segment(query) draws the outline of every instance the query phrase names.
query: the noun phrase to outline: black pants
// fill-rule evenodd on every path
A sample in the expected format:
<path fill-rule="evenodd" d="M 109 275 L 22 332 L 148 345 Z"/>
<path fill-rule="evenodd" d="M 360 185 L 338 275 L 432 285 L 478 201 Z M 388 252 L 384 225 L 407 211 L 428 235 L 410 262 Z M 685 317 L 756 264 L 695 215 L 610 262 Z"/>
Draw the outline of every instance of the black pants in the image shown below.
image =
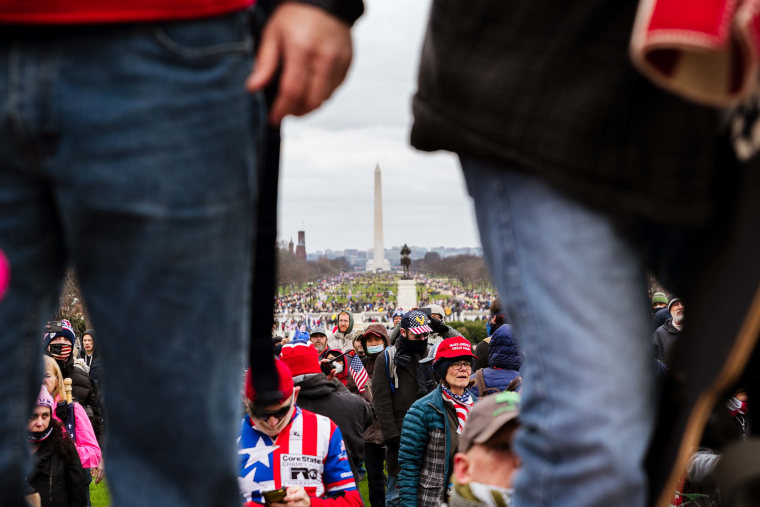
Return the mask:
<path fill-rule="evenodd" d="M 386 478 L 384 472 L 385 450 L 382 444 L 365 442 L 365 464 L 366 468 L 369 494 L 369 499 L 371 507 L 384 507 L 385 501 Z"/>

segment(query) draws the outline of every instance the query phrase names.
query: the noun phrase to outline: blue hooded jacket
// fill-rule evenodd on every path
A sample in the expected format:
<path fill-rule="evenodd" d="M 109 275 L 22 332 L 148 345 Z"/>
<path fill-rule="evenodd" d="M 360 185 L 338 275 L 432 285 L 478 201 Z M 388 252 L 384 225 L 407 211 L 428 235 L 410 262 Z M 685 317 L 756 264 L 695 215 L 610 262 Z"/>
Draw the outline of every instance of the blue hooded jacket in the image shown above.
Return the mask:
<path fill-rule="evenodd" d="M 495 331 L 490 341 L 489 348 L 488 367 L 483 370 L 484 379 L 487 388 L 494 388 L 501 391 L 506 390 L 511 381 L 517 377 L 523 360 L 519 347 L 514 339 L 511 326 L 505 323 Z M 478 393 L 477 383 L 471 387 L 470 392 L 477 397 Z M 475 379 L 476 373 L 470 378 Z"/>

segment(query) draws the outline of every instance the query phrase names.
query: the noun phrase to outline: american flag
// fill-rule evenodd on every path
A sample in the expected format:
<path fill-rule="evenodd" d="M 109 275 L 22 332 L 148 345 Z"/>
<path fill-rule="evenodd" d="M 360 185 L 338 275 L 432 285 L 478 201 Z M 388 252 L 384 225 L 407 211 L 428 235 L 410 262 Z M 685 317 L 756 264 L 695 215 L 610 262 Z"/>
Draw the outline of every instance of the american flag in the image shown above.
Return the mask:
<path fill-rule="evenodd" d="M 349 368 L 353 379 L 360 393 L 364 393 L 368 379 L 368 375 L 358 355 L 353 355 L 353 356 L 349 364 Z"/>

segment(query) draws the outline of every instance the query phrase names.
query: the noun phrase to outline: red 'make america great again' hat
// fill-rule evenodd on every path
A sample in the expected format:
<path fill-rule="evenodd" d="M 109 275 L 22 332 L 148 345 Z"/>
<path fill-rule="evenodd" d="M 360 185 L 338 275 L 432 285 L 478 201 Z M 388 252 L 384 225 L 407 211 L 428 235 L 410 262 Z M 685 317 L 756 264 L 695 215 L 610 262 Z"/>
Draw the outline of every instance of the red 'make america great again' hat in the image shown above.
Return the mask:
<path fill-rule="evenodd" d="M 471 357 L 477 357 L 473 354 L 471 342 L 462 336 L 455 336 L 457 337 L 448 338 L 442 341 L 439 345 L 436 352 L 434 362 L 436 362 L 440 359 L 445 358 L 453 358 L 466 356 Z"/>

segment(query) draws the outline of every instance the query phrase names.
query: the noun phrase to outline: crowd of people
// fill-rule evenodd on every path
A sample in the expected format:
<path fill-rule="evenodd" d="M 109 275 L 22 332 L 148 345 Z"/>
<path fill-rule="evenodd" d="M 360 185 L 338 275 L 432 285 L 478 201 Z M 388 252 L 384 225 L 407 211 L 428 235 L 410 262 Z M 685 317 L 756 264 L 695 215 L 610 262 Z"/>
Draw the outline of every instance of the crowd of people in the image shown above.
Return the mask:
<path fill-rule="evenodd" d="M 89 484 L 93 480 L 98 484 L 104 477 L 104 465 L 102 447 L 105 441 L 105 427 L 103 414 L 98 355 L 96 351 L 94 330 L 87 330 L 78 338 L 69 320 L 50 321 L 42 334 L 43 374 L 39 395 L 29 420 L 27 437 L 34 460 L 34 468 L 27 477 L 27 498 L 31 505 L 81 507 L 90 505 Z"/>
<path fill-rule="evenodd" d="M 521 353 L 508 324 L 495 325 L 503 316 L 492 314 L 494 334 L 486 351 L 487 361 L 481 370 L 471 343 L 445 324 L 447 312 L 438 304 L 394 313 L 391 333 L 383 324 L 371 324 L 361 331 L 353 329 L 352 311 L 339 311 L 337 330 L 332 334 L 319 327 L 297 335 L 285 343 L 279 342 L 277 368 L 283 398 L 278 403 L 259 407 L 249 380 L 246 386 L 246 413 L 241 423 L 239 480 L 243 500 L 262 503 L 272 491 L 280 491 L 289 506 L 309 497 L 311 505 L 361 505 L 356 489 L 356 479 L 367 477 L 369 504 L 375 507 L 386 505 L 438 506 L 447 501 L 454 506 L 509 505 L 512 478 L 520 463 L 510 445 L 511 436 L 518 425 Z M 316 425 L 309 438 L 324 439 L 325 445 L 308 444 L 306 425 Z M 296 448 L 303 454 L 299 457 L 294 456 Z"/>
<path fill-rule="evenodd" d="M 300 314 L 304 320 L 319 320 L 318 325 L 335 325 L 335 316 L 339 311 L 348 310 L 354 313 L 369 312 L 381 312 L 380 322 L 389 322 L 396 307 L 396 276 L 384 274 L 342 273 L 331 278 L 312 282 L 302 288 L 278 295 L 275 300 L 275 313 L 282 316 L 280 324 L 283 331 L 298 320 L 289 314 Z M 416 275 L 415 280 L 422 289 L 419 300 L 420 304 L 433 303 L 446 306 L 455 319 L 460 319 L 463 311 L 487 311 L 494 294 L 490 290 L 467 288 L 442 278 L 431 278 L 424 275 Z"/>
<path fill-rule="evenodd" d="M 281 398 L 276 404 L 258 405 L 249 370 L 246 375 L 238 448 L 240 496 L 245 505 L 362 505 L 356 482 L 366 477 L 369 505 L 470 506 L 511 505 L 512 481 L 522 462 L 510 443 L 518 426 L 523 352 L 496 299 L 489 304 L 488 337 L 476 346 L 446 324 L 447 312 L 437 303 L 391 314 L 391 325 L 373 324 L 356 331 L 351 310 L 338 311 L 334 333 L 316 325 L 308 332 L 297 332 L 292 340 L 276 341 L 276 365 Z M 47 506 L 89 506 L 89 484 L 104 479 L 104 422 L 95 331 L 87 330 L 78 338 L 69 320 L 49 322 L 42 335 L 44 373 L 37 401 L 29 418 L 28 439 L 35 465 L 27 478 L 28 500 Z M 718 407 L 704 437 L 704 445 L 697 450 L 673 500 L 687 498 L 701 506 L 720 506 L 714 474 L 722 446 L 732 437 L 747 437 L 749 428 L 746 392 L 740 391 Z M 681 299 L 658 291 L 651 296 L 653 360 L 664 375 L 685 322 L 685 305 Z M 71 380 L 68 396 L 65 379 Z"/>
<path fill-rule="evenodd" d="M 490 317 L 491 339 L 474 350 L 449 330 L 434 305 L 405 311 L 387 337 L 353 329 L 350 315 L 373 301 L 330 301 L 338 332 L 300 333 L 270 362 L 267 331 L 252 336 L 253 363 L 263 359 L 246 377 L 243 407 L 236 395 L 251 301 L 270 291 L 276 210 L 281 121 L 288 115 L 306 115 L 327 100 L 347 75 L 352 56 L 351 27 L 364 12 L 363 0 L 190 0 L 114 1 L 0 0 L 0 323 L 3 329 L 0 394 L 0 498 L 10 505 L 30 504 L 83 506 L 88 473 L 98 481 L 106 452 L 112 494 L 117 504 L 206 507 L 246 502 L 276 506 L 357 505 L 356 476 L 385 450 L 385 503 L 542 506 L 679 504 L 685 500 L 742 507 L 760 497 L 760 444 L 750 418 L 758 385 L 760 178 L 757 9 L 754 2 L 611 1 L 433 2 L 421 52 L 410 141 L 419 151 L 449 151 L 457 156 L 475 212 L 483 255 L 525 358 L 517 367 L 498 313 Z M 69 266 L 76 267 L 92 319 L 102 334 L 103 386 L 94 359 L 74 358 L 77 338 L 64 320 L 39 329 L 54 311 L 62 280 Z M 364 457 L 341 422 L 298 406 L 300 392 L 340 392 L 348 389 L 365 432 Z M 646 325 L 645 272 L 649 270 L 684 298 L 652 297 L 665 321 Z M 239 468 L 231 460 L 238 414 Z M 312 302 L 293 299 L 285 309 L 309 309 Z M 269 388 L 271 367 L 276 368 L 277 396 Z"/>

